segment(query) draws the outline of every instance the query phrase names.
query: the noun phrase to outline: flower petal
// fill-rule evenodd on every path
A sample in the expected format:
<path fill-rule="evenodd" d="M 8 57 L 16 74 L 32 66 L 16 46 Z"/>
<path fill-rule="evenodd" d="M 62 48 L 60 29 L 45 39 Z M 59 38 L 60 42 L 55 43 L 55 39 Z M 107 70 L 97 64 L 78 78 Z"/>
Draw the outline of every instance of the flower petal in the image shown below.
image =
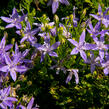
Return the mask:
<path fill-rule="evenodd" d="M 91 64 L 90 68 L 91 70 L 91 72 L 92 74 L 95 70 L 95 65 Z"/>
<path fill-rule="evenodd" d="M 47 53 L 51 56 L 53 56 L 58 57 L 57 53 L 50 51 L 52 52 Z"/>
<path fill-rule="evenodd" d="M 4 54 L 5 59 L 6 63 L 6 64 L 11 65 L 12 62 L 8 54 Z"/>
<path fill-rule="evenodd" d="M 8 97 L 4 100 L 16 101 L 18 101 L 16 98 L 12 97 Z"/>
<path fill-rule="evenodd" d="M 108 68 L 104 68 L 104 70 L 103 70 L 105 75 L 107 76 L 109 73 Z"/>
<path fill-rule="evenodd" d="M 68 39 L 69 42 L 76 46 L 78 46 L 78 42 L 72 39 Z"/>
<path fill-rule="evenodd" d="M 0 107 L 3 109 L 7 108 L 5 107 L 7 106 L 5 106 L 1 103 L 0 102 Z"/>
<path fill-rule="evenodd" d="M 96 15 L 92 14 L 89 15 L 95 18 L 95 19 L 100 20 L 100 17 Z"/>
<path fill-rule="evenodd" d="M 93 30 L 93 26 L 91 22 L 90 20 L 89 25 L 90 30 L 94 31 Z"/>
<path fill-rule="evenodd" d="M 21 39 L 20 43 L 22 43 L 29 37 L 25 36 Z"/>
<path fill-rule="evenodd" d="M 16 9 L 17 8 L 13 8 L 12 17 L 14 19 L 18 17 L 18 13 Z"/>
<path fill-rule="evenodd" d="M 46 53 L 47 52 L 45 52 L 41 54 L 41 58 L 40 62 L 42 62 L 44 60 Z"/>
<path fill-rule="evenodd" d="M 2 66 L 4 67 L 0 67 L 0 71 L 5 72 L 9 71 L 8 70 L 8 66 Z"/>
<path fill-rule="evenodd" d="M 79 44 L 83 44 L 85 41 L 85 31 L 84 29 L 81 35 L 79 40 Z"/>
<path fill-rule="evenodd" d="M 57 10 L 59 6 L 59 2 L 58 1 L 54 1 L 52 4 L 52 12 L 53 14 L 56 13 Z"/>
<path fill-rule="evenodd" d="M 95 26 L 95 28 L 94 26 L 95 31 L 100 29 L 101 25 L 101 21 L 98 21 Z"/>
<path fill-rule="evenodd" d="M 73 72 L 69 72 L 69 74 L 66 80 L 66 85 L 72 78 Z"/>
<path fill-rule="evenodd" d="M 11 23 L 12 24 L 8 24 L 5 28 L 11 28 L 15 26 L 15 24 Z"/>
<path fill-rule="evenodd" d="M 103 14 L 102 13 L 102 9 L 100 5 L 99 3 L 98 10 L 99 15 Z"/>
<path fill-rule="evenodd" d="M 79 77 L 77 71 L 78 73 L 78 69 L 72 69 L 75 77 L 75 81 L 77 85 L 79 82 Z"/>
<path fill-rule="evenodd" d="M 87 58 L 86 54 L 82 49 L 80 52 L 81 57 L 84 59 L 85 62 L 87 59 Z"/>
<path fill-rule="evenodd" d="M 99 54 L 102 60 L 104 57 L 104 50 L 99 50 Z"/>
<path fill-rule="evenodd" d="M 18 23 L 14 26 L 18 29 L 22 29 L 22 25 L 19 23 Z"/>
<path fill-rule="evenodd" d="M 48 1 L 47 6 L 50 6 L 52 4 L 52 0 L 49 0 L 49 3 Z"/>
<path fill-rule="evenodd" d="M 10 72 L 10 74 L 13 80 L 16 81 L 17 76 L 16 78 L 16 72 L 12 69 Z"/>
<path fill-rule="evenodd" d="M 34 102 L 34 99 L 33 96 L 28 104 L 27 109 L 32 109 L 32 106 Z"/>
<path fill-rule="evenodd" d="M 1 41 L 0 46 L 0 48 L 3 48 L 4 50 L 6 41 L 6 36 L 4 36 Z"/>
<path fill-rule="evenodd" d="M 68 0 L 59 0 L 60 2 L 66 5 L 70 5 L 69 4 Z"/>
<path fill-rule="evenodd" d="M 21 72 L 19 73 L 25 72 L 29 69 L 28 68 L 24 66 L 19 66 L 21 65 L 17 66 L 15 67 L 17 68 L 15 68 L 17 72 Z"/>
<path fill-rule="evenodd" d="M 87 43 L 84 45 L 84 49 L 87 50 L 95 50 L 97 46 L 95 45 L 97 44 L 91 44 Z"/>
<path fill-rule="evenodd" d="M 9 44 L 5 46 L 5 51 L 7 51 L 12 48 L 13 45 L 11 44 Z"/>
<path fill-rule="evenodd" d="M 76 47 L 71 51 L 70 55 L 71 53 L 71 55 L 78 54 L 79 50 L 78 52 L 77 47 Z"/>
<path fill-rule="evenodd" d="M 1 19 L 6 22 L 9 23 L 11 23 L 13 20 L 11 18 L 5 17 L 2 16 Z"/>
<path fill-rule="evenodd" d="M 57 42 L 51 46 L 50 49 L 51 50 L 53 50 L 57 48 L 60 44 L 60 42 Z"/>

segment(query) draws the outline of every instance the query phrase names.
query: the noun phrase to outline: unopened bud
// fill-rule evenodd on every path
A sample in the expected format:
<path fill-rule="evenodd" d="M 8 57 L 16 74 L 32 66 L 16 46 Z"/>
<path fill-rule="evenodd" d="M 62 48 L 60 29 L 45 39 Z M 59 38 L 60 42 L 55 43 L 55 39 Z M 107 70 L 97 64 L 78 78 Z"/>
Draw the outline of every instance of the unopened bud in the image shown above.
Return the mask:
<path fill-rule="evenodd" d="M 70 19 L 72 22 L 73 18 L 73 14 L 70 15 Z"/>
<path fill-rule="evenodd" d="M 86 14 L 86 7 L 83 11 L 83 16 L 87 15 Z"/>
<path fill-rule="evenodd" d="M 29 87 L 30 86 L 32 85 L 32 81 L 28 81 L 27 83 Z"/>
<path fill-rule="evenodd" d="M 56 25 L 59 21 L 59 18 L 56 14 L 54 17 L 54 18 Z"/>
<path fill-rule="evenodd" d="M 15 38 L 12 38 L 11 43 L 12 44 L 14 45 L 15 41 Z"/>
<path fill-rule="evenodd" d="M 63 33 L 63 27 L 60 27 L 59 30 L 60 33 Z"/>

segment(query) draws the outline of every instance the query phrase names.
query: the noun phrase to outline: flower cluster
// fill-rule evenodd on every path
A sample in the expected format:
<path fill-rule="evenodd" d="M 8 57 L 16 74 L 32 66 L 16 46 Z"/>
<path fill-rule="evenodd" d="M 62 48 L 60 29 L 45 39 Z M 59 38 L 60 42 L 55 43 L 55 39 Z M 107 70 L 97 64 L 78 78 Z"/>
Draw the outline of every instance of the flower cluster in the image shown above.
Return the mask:
<path fill-rule="evenodd" d="M 75 15 L 75 10 L 76 8 L 74 6 L 74 13 L 67 17 L 61 18 L 65 20 L 66 24 L 63 24 L 58 21 L 50 22 L 49 23 L 50 19 L 45 16 L 47 15 L 43 15 L 40 19 L 41 23 L 37 22 L 36 24 L 36 22 L 31 25 L 31 23 L 28 18 L 28 15 L 23 13 L 23 14 L 24 15 L 20 16 L 17 11 L 15 7 L 13 10 L 12 15 L 9 16 L 11 17 L 6 17 L 2 16 L 1 19 L 7 23 L 10 23 L 5 27 L 6 29 L 16 27 L 16 33 L 20 36 L 21 36 L 20 44 L 18 45 L 16 41 L 15 46 L 15 47 L 13 47 L 14 45 L 10 44 L 6 45 L 6 34 L 5 34 L 0 43 L 0 83 L 1 87 L 0 94 L 0 101 L 1 99 L 0 106 L 1 108 L 6 109 L 9 107 L 11 109 L 15 109 L 13 108 L 20 109 L 38 109 L 37 105 L 33 108 L 32 107 L 34 102 L 34 98 L 32 97 L 30 101 L 27 106 L 27 107 L 24 106 L 20 103 L 15 107 L 14 103 L 18 100 L 10 95 L 11 86 L 6 87 L 4 88 L 3 84 L 6 80 L 7 77 L 13 79 L 11 80 L 17 81 L 18 76 L 22 74 L 24 74 L 30 69 L 27 64 L 32 64 L 32 61 L 34 61 L 36 55 L 40 54 L 40 63 L 44 63 L 48 57 L 57 65 L 50 66 L 51 70 L 55 69 L 57 75 L 61 71 L 63 71 L 65 75 L 67 73 L 68 75 L 65 82 L 67 83 L 71 80 L 73 75 L 75 76 L 75 80 L 76 84 L 79 84 L 79 77 L 78 73 L 80 68 L 76 68 L 71 65 L 70 67 L 66 67 L 63 63 L 64 63 L 65 59 L 69 59 L 70 55 L 72 55 L 81 56 L 85 64 L 89 64 L 91 72 L 92 74 L 96 69 L 94 68 L 99 67 L 103 70 L 105 75 L 109 75 L 109 45 L 107 41 L 105 41 L 105 38 L 107 34 L 108 36 L 109 15 L 107 15 L 109 8 L 107 8 L 105 12 L 102 12 L 101 6 L 99 4 L 98 11 L 98 15 L 90 14 L 90 16 L 91 16 L 98 20 L 98 21 L 95 26 L 93 26 L 92 21 L 88 20 L 86 28 L 82 28 L 82 31 L 79 40 L 79 42 L 74 39 L 75 36 L 72 34 L 72 30 L 78 27 L 78 20 Z M 61 48 L 62 47 L 67 43 L 67 45 L 73 44 L 75 46 L 71 52 L 71 53 L 66 56 L 64 60 L 62 56 L 59 60 Z M 50 0 L 47 5 L 52 5 L 52 10 L 53 14 L 54 14 L 59 6 L 59 2 L 66 5 L 70 5 L 69 4 L 68 0 Z M 22 52 L 20 51 L 20 47 L 22 47 L 27 44 L 30 44 L 30 49 L 27 49 Z M 26 57 L 31 49 L 31 48 L 34 50 L 32 54 L 31 59 L 26 59 Z M 88 41 L 84 38 L 88 37 L 92 41 Z M 68 51 L 70 50 L 70 46 L 68 46 Z M 104 24 L 105 28 L 101 29 Z M 11 51 L 12 48 L 16 48 L 15 49 Z M 98 55 L 94 55 L 95 52 Z M 32 27 L 35 26 L 34 30 Z M 24 24 L 26 25 L 22 25 L 22 23 Z M 63 52 L 67 52 L 67 50 Z M 90 55 L 87 54 L 89 53 Z"/>

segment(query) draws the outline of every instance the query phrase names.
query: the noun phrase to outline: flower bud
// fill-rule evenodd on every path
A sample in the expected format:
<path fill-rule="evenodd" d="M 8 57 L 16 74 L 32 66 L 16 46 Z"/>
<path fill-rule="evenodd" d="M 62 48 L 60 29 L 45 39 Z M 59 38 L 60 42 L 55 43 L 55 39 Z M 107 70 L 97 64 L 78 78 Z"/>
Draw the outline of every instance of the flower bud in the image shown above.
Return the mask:
<path fill-rule="evenodd" d="M 15 41 L 15 38 L 12 38 L 11 43 L 12 44 L 14 45 Z"/>
<path fill-rule="evenodd" d="M 40 30 L 45 31 L 45 28 L 43 27 L 40 28 L 42 29 Z"/>
<path fill-rule="evenodd" d="M 70 17 L 70 21 L 74 20 L 73 19 L 73 14 L 71 14 Z"/>
<path fill-rule="evenodd" d="M 63 27 L 59 27 L 59 32 L 62 33 L 63 33 Z"/>
<path fill-rule="evenodd" d="M 30 86 L 32 85 L 32 81 L 28 81 L 27 83 L 29 87 Z"/>
<path fill-rule="evenodd" d="M 56 14 L 54 17 L 55 24 L 56 22 L 56 25 L 59 21 L 59 18 Z"/>

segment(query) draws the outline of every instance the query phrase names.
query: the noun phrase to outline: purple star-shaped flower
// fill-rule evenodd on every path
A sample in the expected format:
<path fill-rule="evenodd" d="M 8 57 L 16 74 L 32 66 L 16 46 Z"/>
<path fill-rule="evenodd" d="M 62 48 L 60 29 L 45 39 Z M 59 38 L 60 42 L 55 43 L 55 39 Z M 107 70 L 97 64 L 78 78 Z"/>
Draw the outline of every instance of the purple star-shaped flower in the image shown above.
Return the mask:
<path fill-rule="evenodd" d="M 87 30 L 90 34 L 92 38 L 95 38 L 99 33 L 100 35 L 99 31 L 101 26 L 101 22 L 100 21 L 98 22 L 97 23 L 94 28 L 92 24 L 91 21 L 87 24 L 89 24 L 90 31 L 87 27 Z"/>
<path fill-rule="evenodd" d="M 87 28 L 87 30 L 90 34 L 93 39 L 95 38 L 97 41 L 96 36 L 100 34 L 101 35 L 107 32 L 109 30 L 105 30 L 99 31 L 101 26 L 101 21 L 97 22 L 97 23 L 94 28 L 92 24 L 91 21 L 87 24 L 89 24 L 89 27 L 90 29 Z"/>
<path fill-rule="evenodd" d="M 39 32 L 39 28 L 37 29 L 31 30 L 31 27 L 29 22 L 27 22 L 27 26 L 25 31 L 24 32 L 24 36 L 21 40 L 20 43 L 22 43 L 26 40 L 30 42 L 32 44 L 36 43 L 37 39 L 33 36 Z"/>
<path fill-rule="evenodd" d="M 48 5 L 52 5 L 52 12 L 53 14 L 56 13 L 57 10 L 59 6 L 59 2 L 66 5 L 70 5 L 69 4 L 68 0 L 49 0 L 48 4 L 46 5 L 50 6 Z"/>
<path fill-rule="evenodd" d="M 101 59 L 105 58 L 104 57 L 104 51 L 109 49 L 109 45 L 107 44 L 103 44 L 105 43 L 104 39 L 104 35 L 103 33 L 100 37 L 100 41 L 96 36 L 96 40 L 95 38 L 94 40 L 96 44 L 96 47 L 92 50 L 99 50 L 99 54 Z"/>
<path fill-rule="evenodd" d="M 11 17 L 10 15 L 10 19 L 9 17 L 5 17 L 1 16 L 1 19 L 6 22 L 11 24 L 9 24 L 4 28 L 9 28 L 16 27 L 18 29 L 22 29 L 22 26 L 20 22 L 24 20 L 25 19 L 25 15 L 21 16 L 19 16 L 17 11 L 16 8 L 13 8 L 13 11 Z"/>
<path fill-rule="evenodd" d="M 75 81 L 77 85 L 79 82 L 79 77 L 77 71 L 78 73 L 78 69 L 68 69 L 68 71 L 70 71 L 68 76 L 66 80 L 66 84 L 67 83 L 71 80 L 73 75 L 75 76 Z"/>
<path fill-rule="evenodd" d="M 13 104 L 12 102 L 15 101 L 17 101 L 17 99 L 13 97 L 8 97 L 10 93 L 11 87 L 10 86 L 6 88 L 0 90 L 0 107 L 3 109 L 7 109 L 7 106 L 11 108 Z"/>
<path fill-rule="evenodd" d="M 51 46 L 50 47 L 50 43 L 46 43 L 46 42 L 41 46 L 37 48 L 37 49 L 42 52 L 41 59 L 41 63 L 43 61 L 46 54 L 50 54 L 48 55 L 58 57 L 57 52 L 56 54 L 53 50 L 57 48 L 60 44 L 60 42 L 57 42 Z"/>
<path fill-rule="evenodd" d="M 72 36 L 70 32 L 68 32 L 64 25 L 60 23 L 59 26 L 60 27 L 64 28 L 63 29 L 63 31 L 62 35 L 66 37 L 67 38 L 71 38 L 71 36 Z"/>
<path fill-rule="evenodd" d="M 23 65 L 18 65 L 19 61 L 20 61 L 21 55 L 20 54 L 15 58 L 12 60 L 9 56 L 8 54 L 4 54 L 5 62 L 7 64 L 0 67 L 0 71 L 5 72 L 10 72 L 10 74 L 13 80 L 16 81 L 17 75 L 16 77 L 16 72 L 21 72 L 19 73 L 25 72 L 29 69 L 27 68 Z"/>
<path fill-rule="evenodd" d="M 102 21 L 102 24 L 104 24 L 106 28 L 108 27 L 109 23 L 109 15 L 106 15 L 109 10 L 109 8 L 106 9 L 105 12 L 102 12 L 102 9 L 99 3 L 98 10 L 98 15 L 90 14 L 90 15 L 99 21 Z"/>
<path fill-rule="evenodd" d="M 90 58 L 88 58 L 85 62 L 85 63 L 90 64 L 90 69 L 92 74 L 95 70 L 95 66 L 100 66 L 100 65 L 98 61 L 102 58 L 99 57 L 95 58 L 94 54 L 91 50 L 90 53 Z"/>
<path fill-rule="evenodd" d="M 77 46 L 72 50 L 71 55 L 78 54 L 80 52 L 81 57 L 85 60 L 87 60 L 87 57 L 84 51 L 87 46 L 85 48 L 85 30 L 84 30 L 81 35 L 79 41 L 79 43 L 72 39 L 68 39 L 68 41 L 70 41 L 73 45 Z"/>
<path fill-rule="evenodd" d="M 13 59 L 16 59 L 20 54 L 19 63 L 23 64 L 21 63 L 31 63 L 32 61 L 28 59 L 24 59 L 25 57 L 25 55 L 26 57 L 29 52 L 29 49 L 27 49 L 21 53 L 19 50 L 19 48 L 16 42 L 15 47 L 15 52 L 12 53 L 13 57 Z"/>
<path fill-rule="evenodd" d="M 48 43 L 50 42 L 50 37 L 49 33 L 44 32 L 42 33 L 37 34 L 45 39 L 43 40 Z"/>

